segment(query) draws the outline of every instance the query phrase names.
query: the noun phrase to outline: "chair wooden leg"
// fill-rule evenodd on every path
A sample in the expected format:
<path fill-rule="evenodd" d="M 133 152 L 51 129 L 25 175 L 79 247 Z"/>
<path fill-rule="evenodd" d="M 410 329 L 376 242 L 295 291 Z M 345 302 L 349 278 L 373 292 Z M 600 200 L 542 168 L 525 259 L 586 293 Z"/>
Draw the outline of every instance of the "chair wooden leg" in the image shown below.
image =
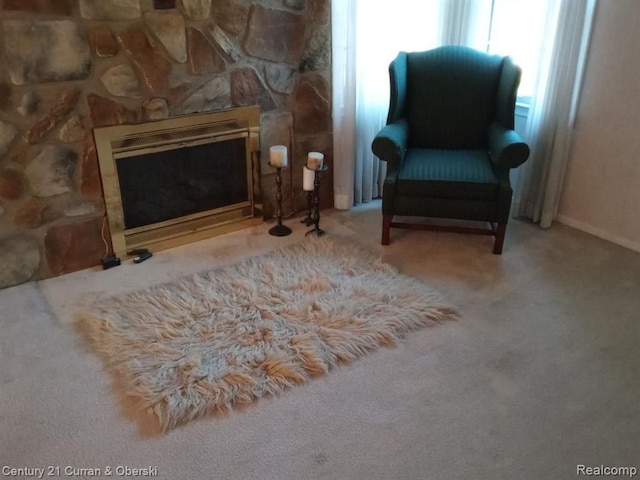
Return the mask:
<path fill-rule="evenodd" d="M 389 245 L 390 241 L 390 231 L 393 215 L 383 215 L 382 233 L 382 237 L 381 244 L 384 245 Z"/>
<path fill-rule="evenodd" d="M 494 244 L 493 253 L 498 255 L 502 254 L 503 245 L 506 232 L 506 228 L 507 224 L 505 223 L 498 223 L 496 231 Z"/>

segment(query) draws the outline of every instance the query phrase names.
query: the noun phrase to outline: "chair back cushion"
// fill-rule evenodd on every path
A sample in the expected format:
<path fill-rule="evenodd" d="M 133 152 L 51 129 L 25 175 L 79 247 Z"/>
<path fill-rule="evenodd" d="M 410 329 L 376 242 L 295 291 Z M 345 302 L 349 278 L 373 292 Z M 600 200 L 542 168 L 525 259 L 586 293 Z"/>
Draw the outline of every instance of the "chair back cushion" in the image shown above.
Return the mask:
<path fill-rule="evenodd" d="M 449 149 L 474 149 L 487 147 L 487 130 L 495 115 L 496 98 L 503 61 L 503 56 L 489 55 L 467 47 L 457 46 L 445 46 L 424 52 L 412 52 L 407 55 L 407 98 L 406 105 L 409 124 L 409 143 L 411 147 Z"/>

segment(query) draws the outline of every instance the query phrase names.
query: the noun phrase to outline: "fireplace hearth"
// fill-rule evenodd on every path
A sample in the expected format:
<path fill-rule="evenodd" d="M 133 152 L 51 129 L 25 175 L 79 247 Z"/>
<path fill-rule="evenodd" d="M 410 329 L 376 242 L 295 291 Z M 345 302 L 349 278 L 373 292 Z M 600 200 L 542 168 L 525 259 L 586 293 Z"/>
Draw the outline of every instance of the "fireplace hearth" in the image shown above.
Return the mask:
<path fill-rule="evenodd" d="M 263 221 L 259 164 L 259 107 L 245 107 L 209 113 L 184 116 L 155 122 L 99 128 L 94 130 L 109 226 L 114 253 L 122 256 L 129 250 L 142 247 L 155 250 L 190 242 L 257 224 Z"/>

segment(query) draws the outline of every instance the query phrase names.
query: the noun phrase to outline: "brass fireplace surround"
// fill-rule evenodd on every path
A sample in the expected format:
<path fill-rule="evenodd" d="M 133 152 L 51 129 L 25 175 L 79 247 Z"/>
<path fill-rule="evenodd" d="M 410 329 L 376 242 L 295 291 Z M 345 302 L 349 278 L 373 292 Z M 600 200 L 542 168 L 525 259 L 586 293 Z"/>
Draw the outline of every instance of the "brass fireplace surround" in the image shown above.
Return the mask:
<path fill-rule="evenodd" d="M 151 250 L 158 250 L 196 241 L 212 236 L 251 226 L 263 222 L 263 211 L 261 199 L 259 145 L 259 107 L 255 106 L 177 117 L 159 121 L 136 124 L 94 128 L 94 138 L 98 156 L 109 229 L 114 253 L 120 257 L 135 248 L 147 248 Z M 129 229 L 125 227 L 124 214 L 117 169 L 115 160 L 156 152 L 235 139 L 245 139 L 247 183 L 248 198 L 241 202 L 161 222 Z"/>

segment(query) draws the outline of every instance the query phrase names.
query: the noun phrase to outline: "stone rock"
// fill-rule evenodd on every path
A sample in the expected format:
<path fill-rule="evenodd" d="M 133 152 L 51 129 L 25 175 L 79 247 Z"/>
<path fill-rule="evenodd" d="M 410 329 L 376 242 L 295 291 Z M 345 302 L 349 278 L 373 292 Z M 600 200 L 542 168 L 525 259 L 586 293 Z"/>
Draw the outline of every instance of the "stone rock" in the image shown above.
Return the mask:
<path fill-rule="evenodd" d="M 300 67 L 300 72 L 320 71 L 329 69 L 331 62 L 331 43 L 328 29 L 323 29 L 315 32 L 310 41 L 308 47 L 303 56 Z"/>
<path fill-rule="evenodd" d="M 221 28 L 216 25 L 213 25 L 208 28 L 208 32 L 214 40 L 229 63 L 233 63 L 239 60 L 242 56 L 238 49 L 229 37 L 224 32 Z"/>
<path fill-rule="evenodd" d="M 306 0 L 284 0 L 284 6 L 291 9 L 298 10 L 304 10 L 306 6 Z"/>
<path fill-rule="evenodd" d="M 117 55 L 119 49 L 117 41 L 113 33 L 108 27 L 102 26 L 98 26 L 90 29 L 90 43 L 92 51 L 99 57 L 109 57 Z"/>
<path fill-rule="evenodd" d="M 125 106 L 111 100 L 95 94 L 88 94 L 87 101 L 93 126 L 96 127 L 112 125 L 117 125 L 127 123 L 137 123 L 139 120 L 139 113 L 130 109 Z"/>
<path fill-rule="evenodd" d="M 224 71 L 226 66 L 224 60 L 205 36 L 197 29 L 190 27 L 187 30 L 189 57 L 189 62 L 190 72 L 195 75 L 199 75 L 211 73 L 219 73 Z"/>
<path fill-rule="evenodd" d="M 83 216 L 95 213 L 96 209 L 94 204 L 90 202 L 83 202 L 68 207 L 64 209 L 64 215 L 71 217 L 79 216 Z"/>
<path fill-rule="evenodd" d="M 269 151 L 269 146 L 274 145 L 290 145 L 292 140 L 291 133 L 293 126 L 293 115 L 289 112 L 279 112 L 275 111 L 261 115 L 260 128 L 260 136 L 261 150 L 264 150 L 268 157 Z"/>
<path fill-rule="evenodd" d="M 100 174 L 98 160 L 94 143 L 92 142 L 87 142 L 86 144 L 81 166 L 81 175 L 80 192 L 84 195 L 91 197 L 101 197 L 102 193 L 101 179 Z"/>
<path fill-rule="evenodd" d="M 157 46 L 152 43 L 145 30 L 142 25 L 135 25 L 125 30 L 119 34 L 119 38 L 123 46 L 132 59 L 141 74 L 145 84 L 152 94 L 158 96 L 164 93 L 167 89 L 169 84 L 168 80 L 172 68 L 171 63 Z"/>
<path fill-rule="evenodd" d="M 297 133 L 321 133 L 331 130 L 331 104 L 328 84 L 324 77 L 319 74 L 306 74 L 300 77 L 293 94 L 293 111 L 296 128 Z"/>
<path fill-rule="evenodd" d="M 244 67 L 234 70 L 231 74 L 231 98 L 234 106 L 242 106 L 259 105 L 262 113 L 276 108 L 276 104 L 267 89 L 263 81 L 253 67 Z"/>
<path fill-rule="evenodd" d="M 101 259 L 105 254 L 105 248 L 102 236 L 102 229 L 103 221 L 101 217 L 96 217 L 85 222 L 51 227 L 47 232 L 44 240 L 45 254 L 50 273 L 54 276 L 99 265 Z"/>
<path fill-rule="evenodd" d="M 268 9 L 255 4 L 251 9 L 249 25 L 244 47 L 248 54 L 252 56 L 276 62 L 282 62 L 297 65 L 301 57 L 304 46 L 305 21 L 304 16 L 285 11 Z"/>
<path fill-rule="evenodd" d="M 77 104 L 80 94 L 80 88 L 73 88 L 64 92 L 59 98 L 45 117 L 30 128 L 26 135 L 27 140 L 29 144 L 35 144 L 40 142 L 42 138 L 66 117 Z"/>
<path fill-rule="evenodd" d="M 171 88 L 166 96 L 160 98 L 165 98 L 170 109 L 175 106 L 181 103 L 190 95 L 194 92 L 194 84 L 190 82 L 185 82 L 175 87 Z M 197 83 L 197 84 L 196 90 L 204 85 L 201 83 Z"/>
<path fill-rule="evenodd" d="M 328 25 L 330 19 L 331 5 L 330 0 L 308 0 L 308 7 L 309 13 L 308 20 L 311 24 L 320 25 Z"/>
<path fill-rule="evenodd" d="M 49 197 L 69 192 L 73 189 L 73 177 L 77 161 L 77 156 L 75 152 L 65 147 L 55 146 L 48 145 L 44 147 L 41 153 L 29 163 L 25 169 L 25 174 L 27 178 L 31 193 L 37 197 Z"/>
<path fill-rule="evenodd" d="M 3 10 L 11 10 L 42 14 L 62 15 L 69 16 L 73 14 L 73 5 L 72 0 L 5 0 L 3 6 Z"/>
<path fill-rule="evenodd" d="M 183 63 L 187 62 L 187 55 L 184 17 L 174 12 L 145 12 L 145 21 L 151 30 L 164 46 L 171 56 L 178 62 Z"/>
<path fill-rule="evenodd" d="M 40 254 L 38 244 L 33 240 L 24 236 L 13 236 L 11 237 L 0 238 L 0 266 L 0 288 L 4 288 L 26 282 L 31 279 L 38 269 L 40 262 Z"/>
<path fill-rule="evenodd" d="M 223 109 L 231 107 L 231 91 L 229 82 L 223 75 L 218 75 L 206 83 L 192 94 L 177 108 L 175 113 L 179 114 L 198 113 Z"/>
<path fill-rule="evenodd" d="M 187 96 L 192 94 L 196 89 L 200 88 L 203 84 L 202 82 L 212 78 L 215 76 L 212 75 L 204 77 L 183 77 L 179 80 L 180 83 L 176 82 L 176 85 L 169 89 L 168 93 L 159 98 L 165 98 L 170 108 L 182 102 Z"/>
<path fill-rule="evenodd" d="M 18 130 L 16 126 L 10 123 L 0 120 L 0 158 L 7 152 L 9 147 L 15 138 L 17 134 Z"/>
<path fill-rule="evenodd" d="M 112 95 L 125 97 L 136 98 L 140 98 L 140 85 L 136 73 L 131 65 L 125 63 L 109 68 L 101 77 L 101 82 Z"/>
<path fill-rule="evenodd" d="M 140 0 L 79 0 L 80 11 L 83 18 L 89 20 L 127 20 L 140 18 L 141 14 L 140 4 Z"/>
<path fill-rule="evenodd" d="M 0 215 L 1 217 L 4 213 L 4 208 L 3 210 L 2 206 L 0 206 Z"/>
<path fill-rule="evenodd" d="M 176 1 L 178 0 L 153 0 L 153 7 L 157 10 L 169 9 L 173 9 L 176 8 Z"/>
<path fill-rule="evenodd" d="M 296 76 L 296 70 L 285 65 L 270 63 L 265 66 L 265 75 L 266 81 L 269 87 L 276 92 L 281 93 L 290 94 L 294 88 Z"/>
<path fill-rule="evenodd" d="M 47 209 L 47 205 L 40 201 L 34 198 L 30 198 L 19 206 L 16 211 L 13 218 L 14 223 L 19 226 L 29 228 L 36 228 L 43 224 L 43 212 Z"/>
<path fill-rule="evenodd" d="M 22 177 L 17 171 L 9 169 L 0 172 L 0 198 L 7 199 L 14 199 L 18 198 L 23 194 L 24 188 Z"/>
<path fill-rule="evenodd" d="M 34 83 L 59 81 L 82 80 L 89 76 L 91 65 L 91 53 L 83 31 L 79 24 L 70 20 L 39 20 L 35 21 L 17 20 L 7 20 L 3 22 L 6 57 L 10 77 L 13 83 L 19 85 Z"/>
<path fill-rule="evenodd" d="M 21 165 L 25 165 L 34 157 L 33 151 L 35 150 L 22 138 L 20 142 L 15 142 L 8 156 L 9 162 Z M 39 149 L 34 149 L 38 152 L 39 152 Z"/>
<path fill-rule="evenodd" d="M 211 15 L 217 25 L 234 36 L 241 36 L 244 32 L 248 22 L 249 12 L 249 7 L 244 5 L 240 5 L 231 0 L 216 0 L 212 5 L 212 10 Z"/>
<path fill-rule="evenodd" d="M 37 111 L 40 101 L 38 95 L 33 91 L 27 91 L 22 97 L 19 105 L 16 110 L 24 117 L 25 117 L 34 113 Z"/>
<path fill-rule="evenodd" d="M 11 103 L 12 88 L 9 84 L 0 81 L 0 110 L 8 110 Z"/>
<path fill-rule="evenodd" d="M 167 100 L 163 98 L 156 97 L 143 102 L 143 119 L 153 121 L 158 120 L 165 119 L 169 117 L 169 110 Z"/>
<path fill-rule="evenodd" d="M 208 19 L 210 14 L 211 6 L 211 0 L 181 0 L 182 5 L 182 9 L 185 15 L 189 18 L 195 20 L 201 20 Z"/>
<path fill-rule="evenodd" d="M 58 139 L 63 143 L 72 143 L 80 141 L 84 139 L 86 135 L 85 127 L 84 127 L 82 119 L 79 115 L 73 115 L 67 122 L 62 125 L 58 134 Z"/>

